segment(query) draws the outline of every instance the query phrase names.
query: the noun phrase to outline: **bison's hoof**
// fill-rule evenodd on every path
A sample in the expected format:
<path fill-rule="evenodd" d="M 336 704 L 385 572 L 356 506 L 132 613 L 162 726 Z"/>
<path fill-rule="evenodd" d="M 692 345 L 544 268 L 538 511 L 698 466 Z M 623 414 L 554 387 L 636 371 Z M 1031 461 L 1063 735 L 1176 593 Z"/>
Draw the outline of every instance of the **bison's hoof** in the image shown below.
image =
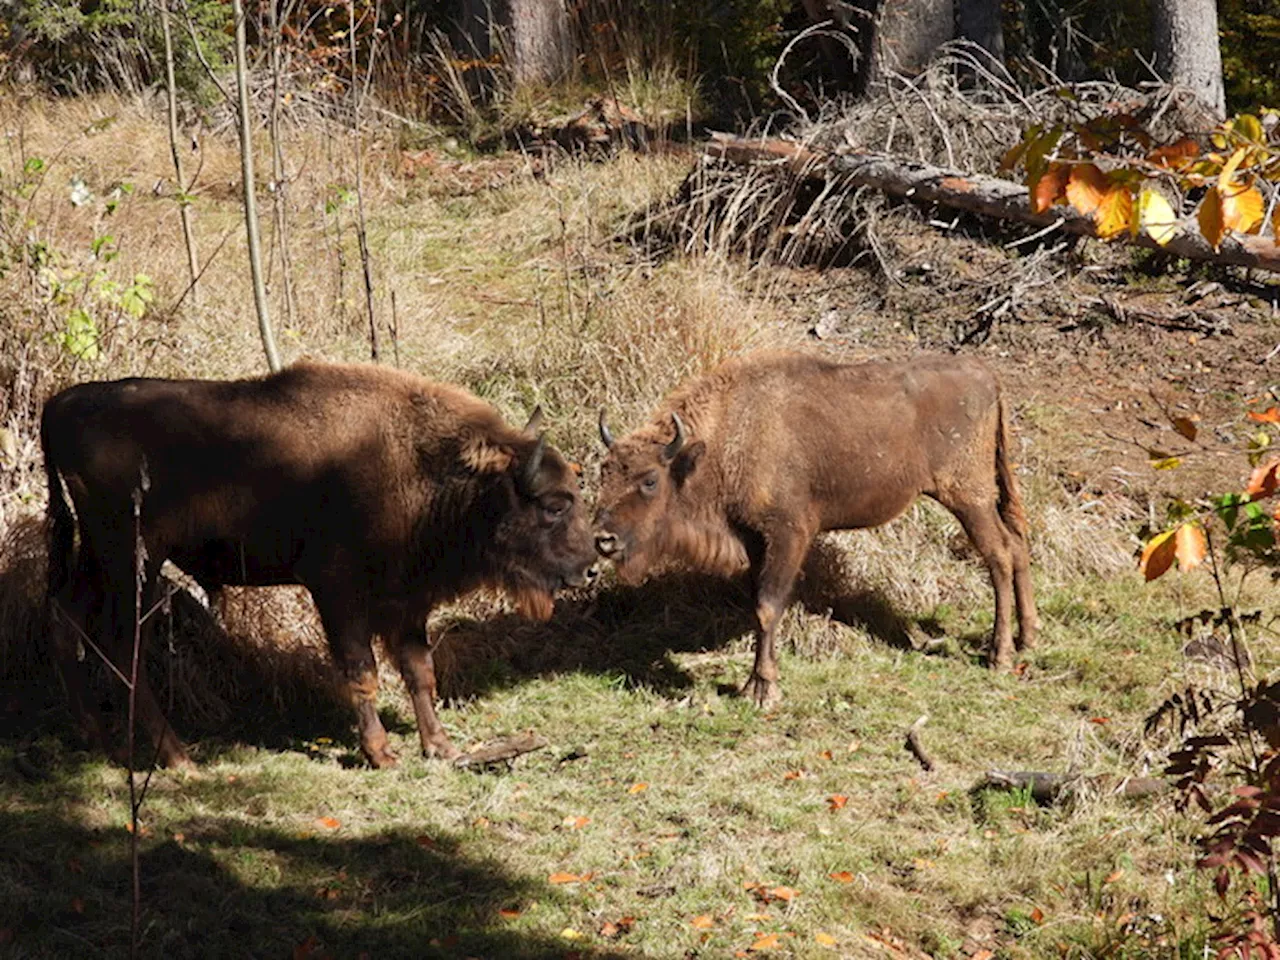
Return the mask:
<path fill-rule="evenodd" d="M 456 748 L 449 739 L 445 738 L 440 741 L 436 741 L 423 744 L 423 755 L 430 759 L 439 759 L 447 761 L 452 761 L 461 755 L 461 751 Z"/>
<path fill-rule="evenodd" d="M 744 684 L 740 691 L 740 695 L 750 699 L 759 709 L 767 709 L 777 705 L 782 699 L 781 688 L 776 681 L 763 678 L 753 673 Z"/>
<path fill-rule="evenodd" d="M 393 768 L 398 765 L 399 760 L 398 756 L 388 748 L 384 748 L 376 751 L 366 751 L 366 756 L 371 766 L 377 769 L 388 769 Z"/>

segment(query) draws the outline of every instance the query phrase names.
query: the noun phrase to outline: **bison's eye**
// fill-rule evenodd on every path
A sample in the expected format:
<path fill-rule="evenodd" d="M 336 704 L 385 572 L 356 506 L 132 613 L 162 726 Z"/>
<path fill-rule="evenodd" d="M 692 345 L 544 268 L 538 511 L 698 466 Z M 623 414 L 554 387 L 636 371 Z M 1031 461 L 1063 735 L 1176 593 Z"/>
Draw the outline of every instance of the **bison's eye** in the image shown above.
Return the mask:
<path fill-rule="evenodd" d="M 650 474 L 642 479 L 640 483 L 641 492 L 647 495 L 651 496 L 656 492 L 658 485 L 658 479 L 656 475 Z"/>
<path fill-rule="evenodd" d="M 553 522 L 564 516 L 570 508 L 572 503 L 571 499 L 564 497 L 543 501 L 540 505 L 543 520 L 549 523 Z"/>

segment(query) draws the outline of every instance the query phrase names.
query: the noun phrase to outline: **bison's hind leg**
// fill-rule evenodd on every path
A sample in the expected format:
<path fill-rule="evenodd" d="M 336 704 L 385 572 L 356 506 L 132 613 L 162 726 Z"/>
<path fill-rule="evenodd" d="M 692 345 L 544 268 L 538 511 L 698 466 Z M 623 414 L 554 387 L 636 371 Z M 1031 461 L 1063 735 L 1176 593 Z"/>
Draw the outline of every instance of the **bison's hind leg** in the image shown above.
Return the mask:
<path fill-rule="evenodd" d="M 380 769 L 394 767 L 399 759 L 390 746 L 386 731 L 377 713 L 376 702 L 379 684 L 376 663 L 371 645 L 372 633 L 366 617 L 352 611 L 359 610 L 359 601 L 345 595 L 333 584 L 327 589 L 317 589 L 313 591 L 329 643 L 331 654 L 356 712 L 359 737 L 363 754 L 373 767 Z"/>
<path fill-rule="evenodd" d="M 437 688 L 431 643 L 424 624 L 416 623 L 402 630 L 397 638 L 386 638 L 397 659 L 399 668 L 413 703 L 423 753 L 426 757 L 451 760 L 459 756 L 460 752 L 451 741 L 435 711 Z"/>

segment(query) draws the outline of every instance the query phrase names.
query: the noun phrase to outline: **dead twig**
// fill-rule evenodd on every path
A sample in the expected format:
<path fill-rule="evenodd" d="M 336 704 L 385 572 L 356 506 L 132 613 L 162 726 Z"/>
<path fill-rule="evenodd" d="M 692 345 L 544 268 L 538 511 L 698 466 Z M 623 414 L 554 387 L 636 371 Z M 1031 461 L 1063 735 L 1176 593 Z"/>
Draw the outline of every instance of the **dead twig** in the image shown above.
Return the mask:
<path fill-rule="evenodd" d="M 905 747 L 917 760 L 926 772 L 932 772 L 935 768 L 935 764 L 925 750 L 920 740 L 919 731 L 928 720 L 928 715 L 921 715 L 907 731 L 905 739 Z"/>

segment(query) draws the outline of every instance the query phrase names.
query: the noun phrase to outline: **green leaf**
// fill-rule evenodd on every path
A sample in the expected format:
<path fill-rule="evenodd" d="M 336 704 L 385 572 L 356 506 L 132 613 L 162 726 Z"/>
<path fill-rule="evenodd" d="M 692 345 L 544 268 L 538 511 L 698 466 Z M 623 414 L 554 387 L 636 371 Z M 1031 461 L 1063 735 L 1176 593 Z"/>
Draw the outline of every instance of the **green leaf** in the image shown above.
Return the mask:
<path fill-rule="evenodd" d="M 91 315 L 82 308 L 75 308 L 68 315 L 66 328 L 61 338 L 62 345 L 72 356 L 90 361 L 99 359 L 99 333 L 96 323 Z"/>

